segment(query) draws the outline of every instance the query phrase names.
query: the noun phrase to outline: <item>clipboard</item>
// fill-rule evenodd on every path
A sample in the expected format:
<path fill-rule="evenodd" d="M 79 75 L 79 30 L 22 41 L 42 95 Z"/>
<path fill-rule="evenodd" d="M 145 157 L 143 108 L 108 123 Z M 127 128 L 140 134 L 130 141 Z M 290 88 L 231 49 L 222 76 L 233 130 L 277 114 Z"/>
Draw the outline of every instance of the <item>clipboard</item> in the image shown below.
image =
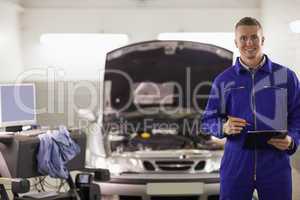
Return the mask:
<path fill-rule="evenodd" d="M 288 132 L 287 130 L 257 130 L 255 131 L 247 131 L 244 142 L 243 147 L 247 149 L 256 149 L 254 148 L 260 149 L 264 149 L 272 147 L 272 146 L 267 143 L 268 140 L 272 138 L 277 138 L 281 139 L 285 138 Z"/>

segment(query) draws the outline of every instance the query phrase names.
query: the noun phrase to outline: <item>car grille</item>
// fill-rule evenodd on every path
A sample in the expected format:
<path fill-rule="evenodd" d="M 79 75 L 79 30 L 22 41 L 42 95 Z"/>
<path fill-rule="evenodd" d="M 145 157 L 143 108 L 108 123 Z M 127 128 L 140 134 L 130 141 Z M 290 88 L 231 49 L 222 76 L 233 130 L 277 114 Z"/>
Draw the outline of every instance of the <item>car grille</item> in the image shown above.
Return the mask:
<path fill-rule="evenodd" d="M 181 160 L 179 161 L 157 161 L 155 162 L 159 169 L 165 171 L 183 171 L 188 170 L 193 166 L 194 162 L 195 161 L 187 161 Z"/>
<path fill-rule="evenodd" d="M 204 169 L 206 164 L 206 161 L 202 160 L 198 161 L 184 160 L 163 160 L 155 161 L 145 160 L 142 162 L 145 170 L 150 171 L 186 171 L 191 170 L 200 171 Z"/>

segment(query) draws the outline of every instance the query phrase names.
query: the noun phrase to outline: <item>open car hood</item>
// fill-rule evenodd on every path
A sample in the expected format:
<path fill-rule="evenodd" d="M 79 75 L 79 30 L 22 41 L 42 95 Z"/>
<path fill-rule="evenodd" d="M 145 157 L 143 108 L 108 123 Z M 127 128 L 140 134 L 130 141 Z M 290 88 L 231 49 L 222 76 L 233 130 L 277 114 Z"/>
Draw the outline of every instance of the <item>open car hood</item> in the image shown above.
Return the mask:
<path fill-rule="evenodd" d="M 186 41 L 146 41 L 119 48 L 107 54 L 104 79 L 103 117 L 101 127 L 101 133 L 103 137 L 103 145 L 106 159 L 105 166 L 114 174 L 145 173 L 149 174 L 156 173 L 166 174 L 171 173 L 199 174 L 215 172 L 219 170 L 221 158 L 223 143 L 201 132 L 201 110 L 204 110 L 213 79 L 227 67 L 232 65 L 233 53 L 223 48 L 208 44 Z M 97 134 L 90 134 L 90 141 L 98 141 L 92 137 Z M 101 159 L 97 159 L 99 166 L 103 163 Z M 97 145 L 90 145 L 95 149 Z"/>
<path fill-rule="evenodd" d="M 203 98 L 203 95 L 208 95 L 210 90 L 211 83 L 215 76 L 232 64 L 233 54 L 232 52 L 223 48 L 212 45 L 188 41 L 147 41 L 134 44 L 117 49 L 108 53 L 106 59 L 104 80 L 105 82 L 105 97 L 104 110 L 108 109 L 112 109 L 120 113 L 125 112 L 132 112 L 137 110 L 137 106 L 139 99 L 135 98 L 136 90 L 149 87 L 144 83 L 150 83 L 150 89 L 153 84 L 157 84 L 160 89 L 164 83 L 169 83 L 170 87 L 163 86 L 162 91 L 168 93 L 164 98 L 164 102 L 169 106 L 176 106 L 193 108 L 198 105 L 200 109 L 204 109 L 207 98 Z M 158 103 L 142 96 L 141 98 L 143 105 L 152 106 Z M 171 92 L 167 90 L 172 90 L 173 96 L 168 95 Z"/>

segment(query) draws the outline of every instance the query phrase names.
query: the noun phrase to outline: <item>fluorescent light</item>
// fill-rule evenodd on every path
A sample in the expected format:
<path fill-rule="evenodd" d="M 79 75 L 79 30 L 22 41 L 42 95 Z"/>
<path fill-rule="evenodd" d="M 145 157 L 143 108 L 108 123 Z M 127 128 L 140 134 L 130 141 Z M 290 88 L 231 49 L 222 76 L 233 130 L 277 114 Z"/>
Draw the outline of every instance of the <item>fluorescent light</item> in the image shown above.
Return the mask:
<path fill-rule="evenodd" d="M 74 74 L 76 70 L 81 74 L 89 73 L 89 70 L 83 69 L 83 66 L 88 67 L 86 66 L 92 67 L 99 66 L 103 67 L 105 62 L 107 52 L 114 50 L 128 44 L 129 40 L 128 36 L 125 34 L 112 34 L 80 33 L 49 33 L 41 35 L 40 40 L 40 54 L 43 59 L 48 66 L 63 66 L 64 70 L 69 70 Z"/>
<path fill-rule="evenodd" d="M 73 33 L 47 33 L 49 34 L 45 34 L 41 35 L 40 39 L 40 43 L 43 44 L 51 46 L 81 46 L 79 47 L 86 46 L 97 46 L 101 45 L 101 46 L 105 45 L 105 46 L 112 41 L 115 43 L 119 44 L 123 44 L 123 45 L 128 43 L 128 36 L 125 34 L 99 34 L 89 33 L 85 34 Z"/>
<path fill-rule="evenodd" d="M 234 51 L 235 47 L 234 46 L 234 33 L 230 32 L 180 32 L 174 33 L 160 33 L 158 37 L 159 40 L 178 40 L 193 41 L 198 42 L 211 44 L 215 45 Z"/>
<path fill-rule="evenodd" d="M 296 20 L 291 22 L 290 21 L 289 26 L 292 32 L 296 33 L 300 33 L 300 20 Z"/>

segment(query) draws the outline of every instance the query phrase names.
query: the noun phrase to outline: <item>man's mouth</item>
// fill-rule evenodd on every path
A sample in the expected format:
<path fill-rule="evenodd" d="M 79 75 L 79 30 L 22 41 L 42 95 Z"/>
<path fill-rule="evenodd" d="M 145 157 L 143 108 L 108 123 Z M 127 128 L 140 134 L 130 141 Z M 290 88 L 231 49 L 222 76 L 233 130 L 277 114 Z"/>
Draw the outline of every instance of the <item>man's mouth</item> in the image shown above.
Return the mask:
<path fill-rule="evenodd" d="M 247 49 L 245 50 L 246 52 L 251 54 L 256 52 L 256 49 Z"/>

